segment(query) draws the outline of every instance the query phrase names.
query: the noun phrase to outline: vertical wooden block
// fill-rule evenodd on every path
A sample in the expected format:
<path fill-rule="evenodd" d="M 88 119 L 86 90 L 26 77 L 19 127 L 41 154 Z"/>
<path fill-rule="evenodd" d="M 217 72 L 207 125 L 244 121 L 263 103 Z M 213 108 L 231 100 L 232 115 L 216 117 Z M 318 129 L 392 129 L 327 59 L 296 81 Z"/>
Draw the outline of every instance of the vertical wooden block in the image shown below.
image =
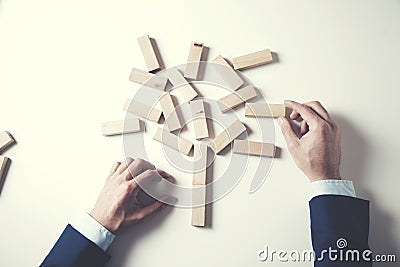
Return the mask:
<path fill-rule="evenodd" d="M 174 104 L 171 96 L 170 93 L 166 93 L 160 97 L 160 104 L 164 115 L 165 121 L 168 127 L 168 130 L 171 132 L 182 128 L 182 125 L 179 118 Z"/>
<path fill-rule="evenodd" d="M 0 152 L 1 152 L 7 148 L 15 142 L 15 141 L 11 135 L 11 134 L 7 132 L 4 132 L 0 134 Z"/>
<path fill-rule="evenodd" d="M 219 64 L 216 68 L 217 72 L 221 75 L 222 79 L 226 82 L 230 89 L 235 90 L 236 90 L 241 87 L 244 83 L 242 79 L 240 77 L 227 61 L 220 55 L 219 56 L 215 58 L 212 62 L 213 63 Z"/>
<path fill-rule="evenodd" d="M 134 68 L 133 68 L 130 74 L 129 80 L 132 82 L 148 86 L 149 87 L 164 91 L 168 81 L 168 78 L 160 76 L 150 73 Z"/>
<path fill-rule="evenodd" d="M 216 154 L 220 153 L 224 148 L 228 145 L 241 134 L 245 131 L 246 131 L 246 127 L 238 120 L 237 120 L 214 138 L 213 141 L 213 148 Z"/>
<path fill-rule="evenodd" d="M 198 144 L 194 145 L 194 171 L 192 184 L 195 185 L 206 185 L 207 181 L 207 158 L 208 146 L 203 144 Z"/>
<path fill-rule="evenodd" d="M 248 117 L 273 117 L 271 118 L 284 117 L 285 115 L 286 109 L 284 105 L 285 104 L 275 104 L 255 103 L 246 103 L 245 110 L 245 116 Z"/>
<path fill-rule="evenodd" d="M 142 51 L 143 56 L 149 72 L 155 72 L 161 69 L 162 68 L 161 59 L 160 54 L 159 56 L 158 50 L 155 43 L 155 40 L 151 38 L 147 35 L 140 37 L 137 39 L 140 47 Z"/>
<path fill-rule="evenodd" d="M 158 128 L 154 137 L 152 138 L 155 140 L 177 151 L 186 155 L 189 155 L 191 150 L 193 146 L 193 143 L 185 139 L 167 131 L 163 130 L 162 128 Z"/>
<path fill-rule="evenodd" d="M 249 85 L 245 87 L 222 98 L 218 100 L 218 105 L 221 111 L 221 112 L 225 112 L 236 107 L 253 98 L 257 96 L 257 92 L 255 90 L 252 86 Z"/>
<path fill-rule="evenodd" d="M 5 181 L 6 175 L 8 171 L 9 166 L 11 162 L 12 161 L 8 158 L 3 156 L 0 156 L 0 193 L 1 191 Z"/>
<path fill-rule="evenodd" d="M 186 101 L 184 102 L 188 102 L 195 98 L 198 94 L 188 82 L 180 72 L 180 71 L 176 69 L 171 69 L 173 70 L 169 70 L 167 75 L 168 75 L 169 80 L 174 87 L 173 91 L 178 92 L 178 94 Z"/>
<path fill-rule="evenodd" d="M 271 53 L 269 49 L 265 49 L 260 51 L 241 56 L 233 58 L 232 60 L 234 68 L 234 69 L 238 70 L 242 70 L 262 65 L 267 64 L 273 62 L 273 58 Z"/>
<path fill-rule="evenodd" d="M 192 208 L 192 226 L 203 227 L 206 225 L 206 206 L 204 205 L 196 205 L 196 206 Z M 193 186 L 192 195 L 192 203 L 199 203 L 204 202 L 205 204 L 206 198 L 206 187 L 204 186 L 199 185 L 195 185 Z"/>
<path fill-rule="evenodd" d="M 115 121 L 110 121 L 102 123 L 101 127 L 102 129 L 102 134 L 105 136 L 109 136 L 123 134 L 138 132 L 142 131 L 140 120 L 138 118 L 134 118 L 134 119 L 121 120 Z"/>
<path fill-rule="evenodd" d="M 185 72 L 184 77 L 196 80 L 198 76 L 198 73 L 200 65 L 201 58 L 203 51 L 204 47 L 202 43 L 192 42 L 191 45 L 188 58 Z"/>
<path fill-rule="evenodd" d="M 162 114 L 162 111 L 152 107 L 148 106 L 145 104 L 129 99 L 127 99 L 123 107 L 123 110 L 138 116 L 144 119 L 159 123 L 158 122 Z"/>
<path fill-rule="evenodd" d="M 233 151 L 233 153 L 240 154 L 252 155 L 270 157 L 274 157 L 275 151 L 275 146 L 274 144 L 259 142 L 244 140 L 234 140 Z"/>
<path fill-rule="evenodd" d="M 196 100 L 190 102 L 194 127 L 194 131 L 196 139 L 196 140 L 200 140 L 204 138 L 208 138 L 209 136 L 208 128 L 207 123 L 206 117 L 205 115 L 204 104 L 203 100 Z"/>

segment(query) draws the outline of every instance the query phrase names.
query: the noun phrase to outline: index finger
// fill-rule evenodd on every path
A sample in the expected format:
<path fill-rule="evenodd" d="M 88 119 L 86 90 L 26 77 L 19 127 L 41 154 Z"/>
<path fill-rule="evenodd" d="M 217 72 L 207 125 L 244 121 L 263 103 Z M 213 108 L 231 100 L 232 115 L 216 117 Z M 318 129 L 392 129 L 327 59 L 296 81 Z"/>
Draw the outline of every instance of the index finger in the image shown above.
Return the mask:
<path fill-rule="evenodd" d="M 289 100 L 285 100 L 284 103 L 286 107 L 290 108 L 294 111 L 300 114 L 304 121 L 306 121 L 309 126 L 312 127 L 314 126 L 319 118 L 317 114 L 308 106 L 304 105 L 294 101 Z"/>

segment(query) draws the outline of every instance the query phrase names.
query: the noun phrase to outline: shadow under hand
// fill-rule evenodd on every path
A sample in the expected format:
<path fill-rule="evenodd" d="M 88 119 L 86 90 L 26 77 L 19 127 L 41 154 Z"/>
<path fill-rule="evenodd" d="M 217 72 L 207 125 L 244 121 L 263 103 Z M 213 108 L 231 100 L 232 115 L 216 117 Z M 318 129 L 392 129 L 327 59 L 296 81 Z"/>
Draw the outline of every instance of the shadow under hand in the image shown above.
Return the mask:
<path fill-rule="evenodd" d="M 333 114 L 333 117 L 338 124 L 341 130 L 342 142 L 342 153 L 341 170 L 342 178 L 352 180 L 356 189 L 357 197 L 368 199 L 370 202 L 370 234 L 369 243 L 372 251 L 376 254 L 396 254 L 399 250 L 399 245 L 391 232 L 395 230 L 394 220 L 390 214 L 384 210 L 378 202 L 373 193 L 366 189 L 365 182 L 368 176 L 367 167 L 374 164 L 373 153 L 371 146 L 361 132 L 356 129 L 353 124 L 344 117 L 338 114 Z M 396 264 L 385 262 L 384 266 L 396 266 Z"/>

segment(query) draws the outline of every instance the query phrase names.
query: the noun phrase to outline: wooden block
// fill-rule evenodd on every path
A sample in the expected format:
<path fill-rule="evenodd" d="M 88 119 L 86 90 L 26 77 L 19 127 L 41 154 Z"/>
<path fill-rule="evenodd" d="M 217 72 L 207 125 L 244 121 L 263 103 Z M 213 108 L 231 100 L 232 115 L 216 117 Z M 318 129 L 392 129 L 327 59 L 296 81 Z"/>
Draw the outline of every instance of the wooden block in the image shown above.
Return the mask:
<path fill-rule="evenodd" d="M 204 104 L 203 100 L 196 100 L 190 102 L 194 127 L 194 131 L 196 139 L 196 140 L 200 140 L 204 138 L 208 138 L 209 136 L 208 128 L 207 124 L 207 120 L 205 115 Z"/>
<path fill-rule="evenodd" d="M 192 226 L 204 227 L 206 223 L 206 206 L 204 205 L 195 205 L 197 206 L 192 208 Z M 206 187 L 204 186 L 195 185 L 193 186 L 192 195 L 192 203 L 201 203 L 206 201 Z"/>
<path fill-rule="evenodd" d="M 237 120 L 214 138 L 213 141 L 213 148 L 216 154 L 220 153 L 224 148 L 228 145 L 241 134 L 245 131 L 246 131 L 246 127 L 238 120 Z"/>
<path fill-rule="evenodd" d="M 249 85 L 245 87 L 222 98 L 218 100 L 218 105 L 221 111 L 221 112 L 225 112 L 236 107 L 253 98 L 257 96 L 257 92 L 255 90 L 252 86 Z"/>
<path fill-rule="evenodd" d="M 144 119 L 159 123 L 158 122 L 162 114 L 162 111 L 155 108 L 153 108 L 142 103 L 128 99 L 127 99 L 123 107 L 123 110 L 136 115 Z"/>
<path fill-rule="evenodd" d="M 185 72 L 184 77 L 196 80 L 198 76 L 198 73 L 200 65 L 201 58 L 203 50 L 204 47 L 202 43 L 192 42 L 191 45 L 188 58 Z"/>
<path fill-rule="evenodd" d="M 9 166 L 11 162 L 12 161 L 8 158 L 3 156 L 0 156 L 0 192 L 1 192 L 3 185 L 5 181 L 6 175 L 8 171 Z"/>
<path fill-rule="evenodd" d="M 160 103 L 165 120 L 165 122 L 167 125 L 170 132 L 183 128 L 179 118 L 177 113 L 171 96 L 170 93 L 166 93 L 160 97 Z"/>
<path fill-rule="evenodd" d="M 11 134 L 7 132 L 4 132 L 0 134 L 0 153 L 8 147 L 15 142 L 15 141 L 11 135 Z"/>
<path fill-rule="evenodd" d="M 134 68 L 133 68 L 130 74 L 129 81 L 148 86 L 149 87 L 157 89 L 164 91 L 168 81 L 168 78 L 160 76 L 141 70 Z"/>
<path fill-rule="evenodd" d="M 163 130 L 162 128 L 158 128 L 155 135 L 153 139 L 161 143 L 186 155 L 189 155 L 193 145 L 191 142 L 185 139 L 167 131 Z"/>
<path fill-rule="evenodd" d="M 214 63 L 219 64 L 222 66 L 218 66 L 216 69 L 219 73 L 224 81 L 226 81 L 230 89 L 235 90 L 236 90 L 241 87 L 244 83 L 242 79 L 240 77 L 227 61 L 220 55 L 213 60 L 211 61 Z"/>
<path fill-rule="evenodd" d="M 238 70 L 242 70 L 270 63 L 274 60 L 271 53 L 269 49 L 265 49 L 260 51 L 241 56 L 233 58 L 232 60 L 234 68 L 234 69 Z"/>
<path fill-rule="evenodd" d="M 207 181 L 207 154 L 208 146 L 206 145 L 200 144 L 196 144 L 194 147 L 194 169 L 192 185 L 206 185 Z"/>
<path fill-rule="evenodd" d="M 191 101 L 193 99 L 198 96 L 198 94 L 188 82 L 180 72 L 180 71 L 176 69 L 173 69 L 168 71 L 168 76 L 169 80 L 174 87 L 174 91 L 178 92 L 179 95 L 187 102 Z"/>
<path fill-rule="evenodd" d="M 233 149 L 233 153 L 239 154 L 243 154 L 261 156 L 270 157 L 274 157 L 275 152 L 275 148 L 274 144 L 259 142 L 245 140 L 241 140 L 236 139 L 234 142 Z"/>
<path fill-rule="evenodd" d="M 110 121 L 102 123 L 101 127 L 102 129 L 102 134 L 105 136 L 109 136 L 122 134 L 138 132 L 142 131 L 141 126 L 140 120 L 138 118 L 134 118 L 134 119 L 121 120 L 115 121 Z"/>
<path fill-rule="evenodd" d="M 270 105 L 263 103 L 246 103 L 245 110 L 245 116 L 248 117 L 273 117 L 271 118 L 284 117 L 285 115 L 286 109 L 284 105 L 285 104 L 268 104 Z"/>
<path fill-rule="evenodd" d="M 158 53 L 158 49 L 156 47 L 155 41 L 151 39 L 148 35 L 143 36 L 137 39 L 140 47 L 142 51 L 143 56 L 149 72 L 154 72 L 160 70 L 162 67 L 160 56 Z"/>

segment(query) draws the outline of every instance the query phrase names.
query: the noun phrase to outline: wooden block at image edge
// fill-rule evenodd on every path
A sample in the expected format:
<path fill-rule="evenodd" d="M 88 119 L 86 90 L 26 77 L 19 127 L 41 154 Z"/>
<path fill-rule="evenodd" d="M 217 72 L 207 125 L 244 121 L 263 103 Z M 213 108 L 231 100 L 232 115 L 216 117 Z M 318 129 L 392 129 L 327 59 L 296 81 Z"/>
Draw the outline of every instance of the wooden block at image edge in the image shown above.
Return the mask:
<path fill-rule="evenodd" d="M 105 136 L 109 136 L 123 134 L 138 132 L 142 131 L 141 126 L 140 120 L 138 118 L 134 118 L 134 119 L 121 120 L 104 122 L 101 126 L 102 130 L 102 134 Z"/>
<path fill-rule="evenodd" d="M 143 56 L 149 72 L 154 72 L 160 70 L 162 67 L 161 62 L 160 55 L 157 54 L 157 49 L 155 46 L 155 41 L 151 39 L 148 35 L 147 35 L 140 37 L 137 39 L 140 47 L 142 51 Z"/>
<path fill-rule="evenodd" d="M 167 75 L 169 79 L 169 80 L 174 87 L 174 91 L 178 93 L 185 101 L 186 102 L 188 102 L 198 96 L 198 94 L 194 89 L 188 82 L 180 72 L 180 71 L 176 69 L 171 69 L 173 70 L 169 70 Z"/>
<path fill-rule="evenodd" d="M 217 155 L 219 153 L 228 145 L 241 134 L 245 131 L 246 131 L 246 127 L 238 120 L 237 120 L 218 135 L 213 139 L 214 150 Z"/>
<path fill-rule="evenodd" d="M 194 131 L 196 139 L 196 140 L 200 140 L 204 138 L 208 138 L 209 136 L 207 122 L 205 114 L 204 105 L 204 101 L 202 100 L 196 100 L 190 102 L 191 109 L 192 113 L 192 117 L 194 126 Z"/>
<path fill-rule="evenodd" d="M 192 208 L 192 226 L 204 227 L 206 223 L 206 208 L 205 204 L 203 205 L 196 205 L 196 206 Z M 192 196 L 192 203 L 197 203 L 206 202 L 206 186 L 193 185 Z"/>
<path fill-rule="evenodd" d="M 233 153 L 240 154 L 252 155 L 270 157 L 274 157 L 275 151 L 275 146 L 274 144 L 259 142 L 244 140 L 234 140 L 233 151 Z"/>
<path fill-rule="evenodd" d="M 273 58 L 271 53 L 269 49 L 265 49 L 260 51 L 233 58 L 232 57 L 232 62 L 235 70 L 244 70 L 250 68 L 255 67 L 273 62 Z"/>
<path fill-rule="evenodd" d="M 224 81 L 226 81 L 230 89 L 235 90 L 236 90 L 241 87 L 244 83 L 242 79 L 240 77 L 227 61 L 220 55 L 213 60 L 212 59 L 212 63 L 216 63 L 222 65 L 216 67 L 217 73 L 218 71 Z"/>
<path fill-rule="evenodd" d="M 182 125 L 178 116 L 177 111 L 174 104 L 171 96 L 170 93 L 166 93 L 160 97 L 160 103 L 165 120 L 165 122 L 168 126 L 168 130 L 171 132 L 182 128 Z"/>
<path fill-rule="evenodd" d="M 168 81 L 168 78 L 149 73 L 139 69 L 133 68 L 132 69 L 129 78 L 130 81 L 136 83 L 140 84 L 156 89 L 164 91 Z"/>
<path fill-rule="evenodd" d="M 162 111 L 155 108 L 153 108 L 145 104 L 129 99 L 127 99 L 124 104 L 123 109 L 124 110 L 128 112 L 138 116 L 144 119 L 145 119 L 158 123 L 162 114 Z"/>
<path fill-rule="evenodd" d="M 192 42 L 191 44 L 188 58 L 184 75 L 185 78 L 193 79 L 196 80 L 198 76 L 198 73 L 200 65 L 201 58 L 203 50 L 204 47 L 202 43 Z"/>
<path fill-rule="evenodd" d="M 14 143 L 15 143 L 15 141 L 11 135 L 10 133 L 6 132 L 2 132 L 0 135 L 0 152 L 4 150 L 8 147 Z"/>
<path fill-rule="evenodd" d="M 218 105 L 221 111 L 222 112 L 226 112 L 236 107 L 257 96 L 257 92 L 255 90 L 252 86 L 249 85 L 245 87 L 222 98 L 218 100 Z"/>
<path fill-rule="evenodd" d="M 193 145 L 191 142 L 185 139 L 167 131 L 163 130 L 162 128 L 158 128 L 153 138 L 155 140 L 173 149 L 186 155 L 189 155 Z"/>
<path fill-rule="evenodd" d="M 284 104 L 275 104 L 255 103 L 246 103 L 245 110 L 245 116 L 248 117 L 269 117 L 274 118 L 281 117 L 285 117 L 286 109 Z"/>
<path fill-rule="evenodd" d="M 9 166 L 11 162 L 12 161 L 8 158 L 3 156 L 0 156 L 0 194 L 2 189 L 2 188 L 5 181 L 6 176 Z"/>

